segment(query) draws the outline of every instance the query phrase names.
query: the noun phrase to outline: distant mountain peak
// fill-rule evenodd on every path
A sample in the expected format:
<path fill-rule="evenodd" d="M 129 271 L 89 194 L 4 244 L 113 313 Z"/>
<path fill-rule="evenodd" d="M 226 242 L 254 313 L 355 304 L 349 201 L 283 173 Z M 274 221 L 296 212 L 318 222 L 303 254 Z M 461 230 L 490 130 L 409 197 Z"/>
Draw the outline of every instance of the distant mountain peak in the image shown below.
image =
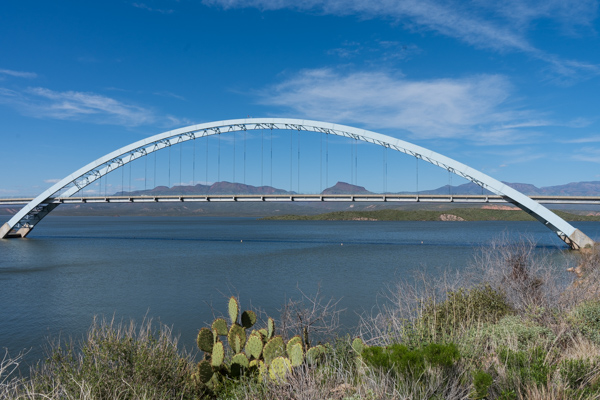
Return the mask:
<path fill-rule="evenodd" d="M 373 192 L 367 191 L 364 187 L 338 181 L 335 185 L 322 191 L 322 194 L 370 194 Z"/>

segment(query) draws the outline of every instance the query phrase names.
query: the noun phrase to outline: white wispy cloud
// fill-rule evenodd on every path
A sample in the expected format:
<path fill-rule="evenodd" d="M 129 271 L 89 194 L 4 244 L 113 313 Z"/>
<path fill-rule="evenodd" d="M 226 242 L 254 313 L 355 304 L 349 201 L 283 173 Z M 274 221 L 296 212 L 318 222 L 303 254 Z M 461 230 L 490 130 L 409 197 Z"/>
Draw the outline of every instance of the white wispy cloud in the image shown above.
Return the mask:
<path fill-rule="evenodd" d="M 45 183 L 49 183 L 53 184 L 58 182 L 62 179 L 45 179 L 44 181 Z"/>
<path fill-rule="evenodd" d="M 136 126 L 152 124 L 159 124 L 165 126 L 174 126 L 189 122 L 184 119 L 180 119 L 171 115 L 159 116 L 153 110 L 133 104 L 128 104 L 110 97 L 94 93 L 71 91 L 54 91 L 50 89 L 39 87 L 32 87 L 20 90 L 0 88 L 0 104 L 5 104 L 16 109 L 22 114 L 39 118 L 47 118 L 65 120 L 80 120 L 100 124 L 110 124 L 128 126 Z"/>
<path fill-rule="evenodd" d="M 155 8 L 151 7 L 144 3 L 139 3 L 135 2 L 131 5 L 137 8 L 143 9 L 148 11 L 161 13 L 164 14 L 171 14 L 175 11 L 172 9 L 163 9 Z"/>
<path fill-rule="evenodd" d="M 0 76 L 5 75 L 14 77 L 32 79 L 37 77 L 37 74 L 32 72 L 18 71 L 11 70 L 5 69 L 0 69 Z"/>
<path fill-rule="evenodd" d="M 261 103 L 282 108 L 302 117 L 362 125 L 371 128 L 385 128 L 402 129 L 411 132 L 413 137 L 424 138 L 450 138 L 463 137 L 471 140 L 494 143 L 510 141 L 514 143 L 515 131 L 518 127 L 542 126 L 541 118 L 534 111 L 511 109 L 505 105 L 512 92 L 512 85 L 505 77 L 497 75 L 480 75 L 459 79 L 412 80 L 385 72 L 367 72 L 341 73 L 331 69 L 305 70 L 277 85 L 267 88 L 261 92 Z"/>
<path fill-rule="evenodd" d="M 587 146 L 580 149 L 573 154 L 571 158 L 575 160 L 596 163 L 600 163 L 600 148 Z"/>
<path fill-rule="evenodd" d="M 593 31 L 592 23 L 598 13 L 598 3 L 594 0 L 582 0 L 574 4 L 560 0 L 539 1 L 535 0 L 512 0 L 496 1 L 476 0 L 469 2 L 458 0 L 307 0 L 300 1 L 289 0 L 202 0 L 205 4 L 219 6 L 225 8 L 245 8 L 250 7 L 265 10 L 291 9 L 299 11 L 337 15 L 356 15 L 366 18 L 386 18 L 403 23 L 408 29 L 433 31 L 459 40 L 479 48 L 484 48 L 502 52 L 511 51 L 523 52 L 548 64 L 553 73 L 573 79 L 580 78 L 577 74 L 600 74 L 600 66 L 573 60 L 564 59 L 540 49 L 531 44 L 526 34 L 538 20 L 547 19 L 556 21 L 563 26 L 566 31 L 572 31 L 581 26 Z"/>

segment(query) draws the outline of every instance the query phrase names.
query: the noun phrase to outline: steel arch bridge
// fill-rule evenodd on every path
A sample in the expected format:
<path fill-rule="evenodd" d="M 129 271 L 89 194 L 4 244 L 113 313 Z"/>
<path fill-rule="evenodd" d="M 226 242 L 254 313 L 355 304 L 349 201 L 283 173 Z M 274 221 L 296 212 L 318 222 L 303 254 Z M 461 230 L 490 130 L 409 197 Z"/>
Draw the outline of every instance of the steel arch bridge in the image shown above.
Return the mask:
<path fill-rule="evenodd" d="M 331 123 L 307 120 L 278 118 L 252 118 L 218 121 L 195 125 L 165 132 L 136 142 L 116 150 L 86 165 L 55 184 L 32 200 L 0 228 L 0 238 L 25 238 L 36 225 L 58 205 L 54 200 L 59 194 L 61 198 L 70 197 L 110 172 L 149 154 L 190 140 L 232 132 L 265 129 L 309 131 L 346 137 L 385 147 L 418 158 L 464 178 L 502 197 L 534 217 L 552 231 L 572 249 L 578 249 L 595 244 L 593 240 L 542 205 L 516 190 L 493 178 L 468 166 L 443 155 L 405 141 L 370 131 Z"/>

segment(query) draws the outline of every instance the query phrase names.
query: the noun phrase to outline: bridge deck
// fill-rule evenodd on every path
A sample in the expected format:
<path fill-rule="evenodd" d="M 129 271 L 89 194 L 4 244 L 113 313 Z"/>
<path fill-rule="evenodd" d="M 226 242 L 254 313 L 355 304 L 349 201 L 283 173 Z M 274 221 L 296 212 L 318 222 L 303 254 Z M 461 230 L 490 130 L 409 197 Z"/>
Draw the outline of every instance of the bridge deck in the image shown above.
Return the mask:
<path fill-rule="evenodd" d="M 277 195 L 175 195 L 153 196 L 98 196 L 55 198 L 51 203 L 66 204 L 97 203 L 141 203 L 164 202 L 427 202 L 480 203 L 508 203 L 504 197 L 496 195 L 455 195 L 371 194 L 279 194 Z M 551 204 L 600 204 L 600 196 L 529 196 L 534 200 L 540 203 Z M 4 198 L 0 200 L 0 205 L 18 205 L 30 203 L 31 198 Z"/>

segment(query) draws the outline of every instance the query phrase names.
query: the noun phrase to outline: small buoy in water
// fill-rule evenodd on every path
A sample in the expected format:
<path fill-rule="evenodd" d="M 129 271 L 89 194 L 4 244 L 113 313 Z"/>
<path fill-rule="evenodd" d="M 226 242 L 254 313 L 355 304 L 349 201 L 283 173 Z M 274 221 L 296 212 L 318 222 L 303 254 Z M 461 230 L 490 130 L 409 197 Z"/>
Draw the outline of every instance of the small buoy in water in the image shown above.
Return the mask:
<path fill-rule="evenodd" d="M 341 243 L 341 246 L 343 246 L 343 243 Z"/>
<path fill-rule="evenodd" d="M 241 244 L 243 241 L 244 240 L 240 240 Z"/>
<path fill-rule="evenodd" d="M 421 241 L 421 244 L 423 244 L 423 241 Z"/>

